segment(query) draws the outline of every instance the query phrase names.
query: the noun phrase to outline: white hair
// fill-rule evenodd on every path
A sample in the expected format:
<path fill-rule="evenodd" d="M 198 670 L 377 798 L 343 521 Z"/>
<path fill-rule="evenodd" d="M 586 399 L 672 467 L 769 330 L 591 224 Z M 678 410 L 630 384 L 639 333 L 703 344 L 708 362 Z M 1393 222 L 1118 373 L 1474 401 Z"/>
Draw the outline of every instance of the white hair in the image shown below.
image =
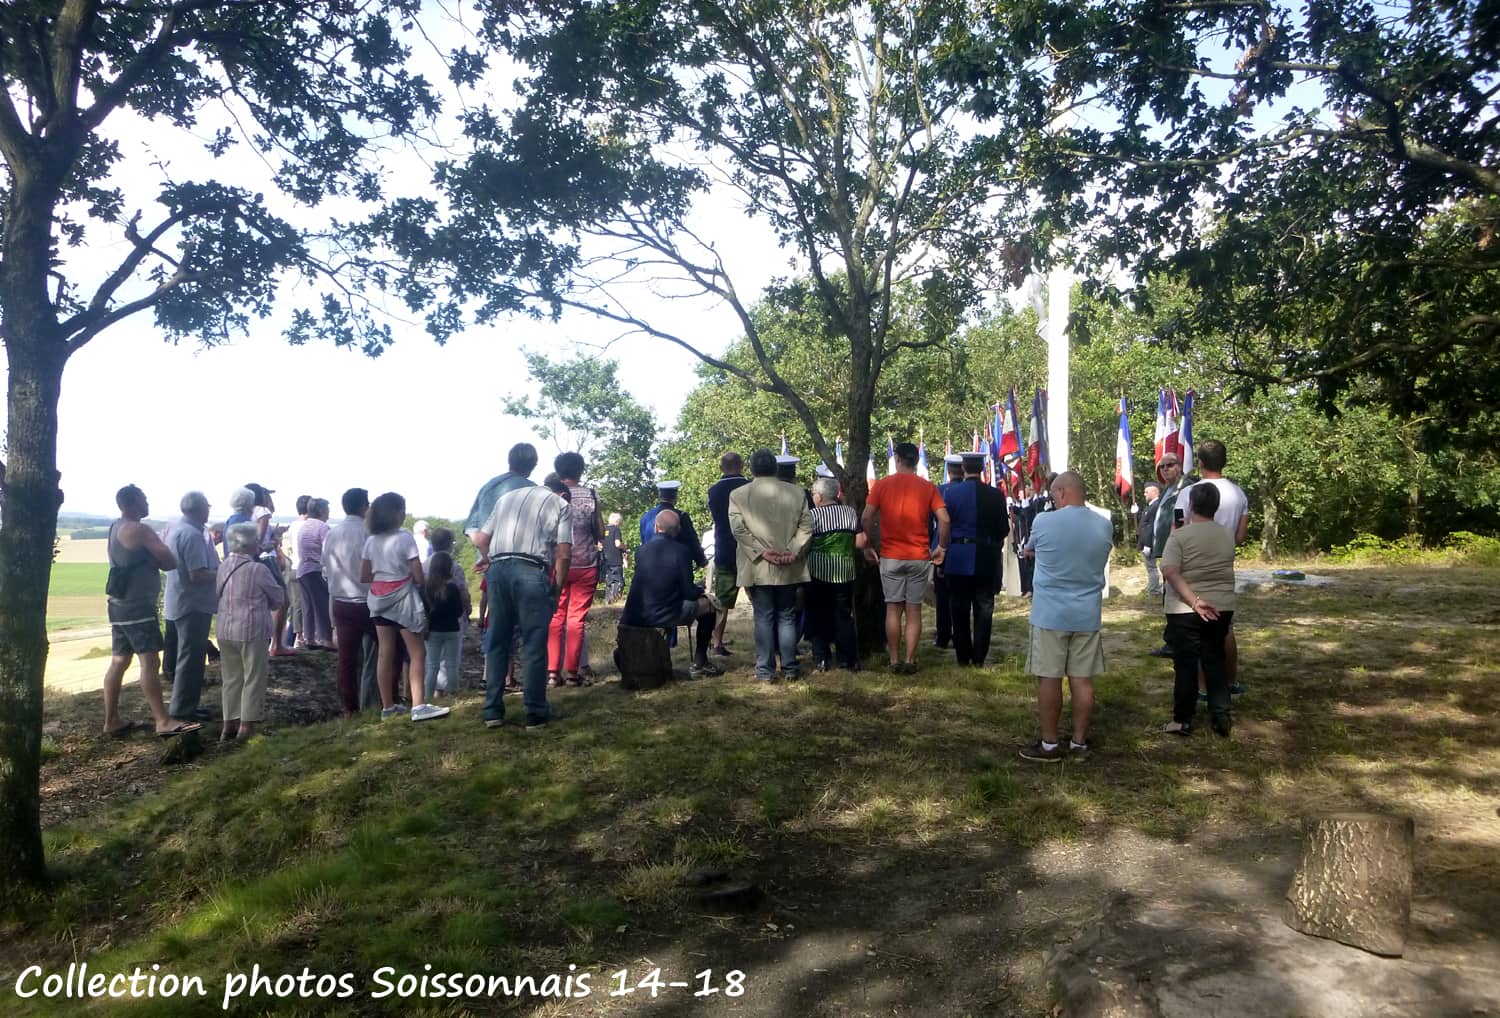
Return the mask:
<path fill-rule="evenodd" d="M 232 553 L 252 554 L 258 549 L 259 545 L 258 527 L 251 523 L 238 523 L 226 528 L 225 541 L 227 550 Z"/>
<path fill-rule="evenodd" d="M 235 511 L 241 513 L 248 513 L 254 508 L 256 501 L 255 493 L 250 488 L 242 487 L 232 492 L 229 498 L 229 505 Z"/>
<path fill-rule="evenodd" d="M 622 524 L 623 518 L 619 512 L 612 512 L 608 518 L 608 524 L 611 525 L 618 526 Z"/>
<path fill-rule="evenodd" d="M 412 530 L 414 534 L 426 534 L 429 529 L 429 524 L 426 519 L 416 520 L 413 526 Z"/>
<path fill-rule="evenodd" d="M 839 488 L 837 480 L 833 478 L 820 477 L 813 482 L 812 493 L 827 503 L 834 503 L 838 500 Z"/>
<path fill-rule="evenodd" d="M 206 511 L 209 507 L 209 503 L 205 494 L 200 491 L 188 491 L 180 501 L 180 510 L 184 515 L 200 511 Z"/>

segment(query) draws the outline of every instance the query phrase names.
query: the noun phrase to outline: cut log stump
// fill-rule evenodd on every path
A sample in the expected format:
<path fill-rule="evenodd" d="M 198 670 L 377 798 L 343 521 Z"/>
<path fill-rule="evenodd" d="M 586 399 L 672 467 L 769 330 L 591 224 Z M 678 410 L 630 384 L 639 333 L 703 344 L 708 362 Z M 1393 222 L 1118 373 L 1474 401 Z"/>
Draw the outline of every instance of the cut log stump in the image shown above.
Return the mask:
<path fill-rule="evenodd" d="M 662 629 L 653 627 L 639 627 L 620 625 L 618 629 L 617 646 L 614 657 L 620 672 L 622 688 L 629 690 L 654 689 L 664 684 L 672 678 L 672 663 L 667 640 Z"/>
<path fill-rule="evenodd" d="M 166 740 L 168 745 L 160 758 L 160 764 L 169 766 L 191 762 L 203 753 L 205 748 L 200 731 L 194 731 Z"/>
<path fill-rule="evenodd" d="M 1333 814 L 1316 820 L 1307 831 L 1300 863 L 1287 894 L 1283 921 L 1299 932 L 1333 940 L 1383 956 L 1400 956 L 1404 951 L 1409 929 L 1413 864 L 1414 822 L 1409 818 L 1357 813 Z"/>

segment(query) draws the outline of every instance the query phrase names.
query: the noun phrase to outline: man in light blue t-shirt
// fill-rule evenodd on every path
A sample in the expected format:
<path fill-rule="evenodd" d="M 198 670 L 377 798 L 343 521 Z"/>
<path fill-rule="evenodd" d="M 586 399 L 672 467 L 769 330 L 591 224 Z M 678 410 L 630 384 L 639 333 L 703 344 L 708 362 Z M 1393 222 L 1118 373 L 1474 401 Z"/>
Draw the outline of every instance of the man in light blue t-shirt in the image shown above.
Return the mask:
<path fill-rule="evenodd" d="M 1041 740 L 1021 751 L 1022 758 L 1039 762 L 1059 762 L 1069 751 L 1086 754 L 1088 726 L 1094 703 L 1092 676 L 1105 670 L 1100 632 L 1105 572 L 1112 546 L 1111 522 L 1087 507 L 1082 476 L 1070 471 L 1057 475 L 1049 490 L 1055 510 L 1037 515 L 1024 553 L 1035 558 L 1027 670 L 1038 677 Z M 1067 751 L 1061 746 L 1058 730 L 1061 708 L 1061 679 L 1067 675 L 1072 702 L 1073 731 Z"/>

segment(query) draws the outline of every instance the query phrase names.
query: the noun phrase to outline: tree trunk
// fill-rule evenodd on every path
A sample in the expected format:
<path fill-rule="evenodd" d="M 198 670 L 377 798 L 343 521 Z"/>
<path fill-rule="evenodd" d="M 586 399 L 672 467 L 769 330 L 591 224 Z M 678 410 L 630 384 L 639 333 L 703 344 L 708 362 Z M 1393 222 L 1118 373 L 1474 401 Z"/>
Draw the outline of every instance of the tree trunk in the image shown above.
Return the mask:
<path fill-rule="evenodd" d="M 1277 544 L 1279 533 L 1279 508 L 1273 496 L 1265 495 L 1264 500 L 1263 521 L 1261 547 L 1261 557 L 1265 560 L 1273 560 L 1277 552 Z"/>
<path fill-rule="evenodd" d="M 7 460 L 0 525 L 0 900 L 11 899 L 25 886 L 36 886 L 46 878 L 41 834 L 39 784 L 43 681 L 48 648 L 45 619 L 60 494 L 56 464 L 58 405 L 67 350 L 60 338 L 47 284 L 51 239 L 51 211 L 56 193 L 38 184 L 34 174 L 15 183 L 7 197 L 0 253 L 0 334 L 8 359 Z"/>
<path fill-rule="evenodd" d="M 5 478 L 3 522 L 0 526 L 0 898 L 18 886 L 41 883 L 45 875 L 39 812 L 39 778 L 43 680 L 48 649 L 45 620 L 50 573 L 60 497 L 56 467 L 57 412 L 63 359 L 35 342 L 8 342 L 8 460 Z M 7 314 L 7 331 L 17 323 Z"/>
<path fill-rule="evenodd" d="M 1301 863 L 1287 892 L 1284 922 L 1298 931 L 1348 944 L 1378 955 L 1398 956 L 1403 953 L 1409 927 L 1414 823 L 1410 818 L 1365 814 L 1334 814 L 1317 820 L 1306 836 Z"/>

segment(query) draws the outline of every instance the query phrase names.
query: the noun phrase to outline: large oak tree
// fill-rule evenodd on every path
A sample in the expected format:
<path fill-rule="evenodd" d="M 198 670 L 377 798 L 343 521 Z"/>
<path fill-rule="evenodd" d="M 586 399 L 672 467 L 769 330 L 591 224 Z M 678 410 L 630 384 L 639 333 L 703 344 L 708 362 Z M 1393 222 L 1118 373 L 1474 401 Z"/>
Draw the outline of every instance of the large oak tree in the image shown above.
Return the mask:
<path fill-rule="evenodd" d="M 409 37 L 420 0 L 13 0 L 0 6 L 0 326 L 9 368 L 3 525 L 0 529 L 0 900 L 44 877 L 38 789 L 48 578 L 61 494 L 56 452 L 59 395 L 68 358 L 127 319 L 148 317 L 165 339 L 214 343 L 271 313 L 282 280 L 299 279 L 314 299 L 289 317 L 294 342 L 320 338 L 378 353 L 391 330 L 364 300 L 371 287 L 391 285 L 412 305 L 427 301 L 426 279 L 408 273 L 398 276 L 368 248 L 352 247 L 322 206 L 331 201 L 347 211 L 381 199 L 390 183 L 381 159 L 432 121 L 440 106 L 432 85 L 410 69 Z M 250 159 L 223 158 L 194 178 L 191 159 L 175 160 L 169 175 L 129 162 L 130 143 L 148 133 L 175 146 L 200 138 L 209 157 L 250 151 Z M 139 412 L 130 379 L 121 379 L 119 405 L 99 408 L 101 416 Z M 429 324 L 439 339 L 458 323 L 446 304 Z M 265 168 L 258 185 L 231 184 L 245 164 Z M 137 189 L 154 174 L 162 181 L 152 196 Z"/>

